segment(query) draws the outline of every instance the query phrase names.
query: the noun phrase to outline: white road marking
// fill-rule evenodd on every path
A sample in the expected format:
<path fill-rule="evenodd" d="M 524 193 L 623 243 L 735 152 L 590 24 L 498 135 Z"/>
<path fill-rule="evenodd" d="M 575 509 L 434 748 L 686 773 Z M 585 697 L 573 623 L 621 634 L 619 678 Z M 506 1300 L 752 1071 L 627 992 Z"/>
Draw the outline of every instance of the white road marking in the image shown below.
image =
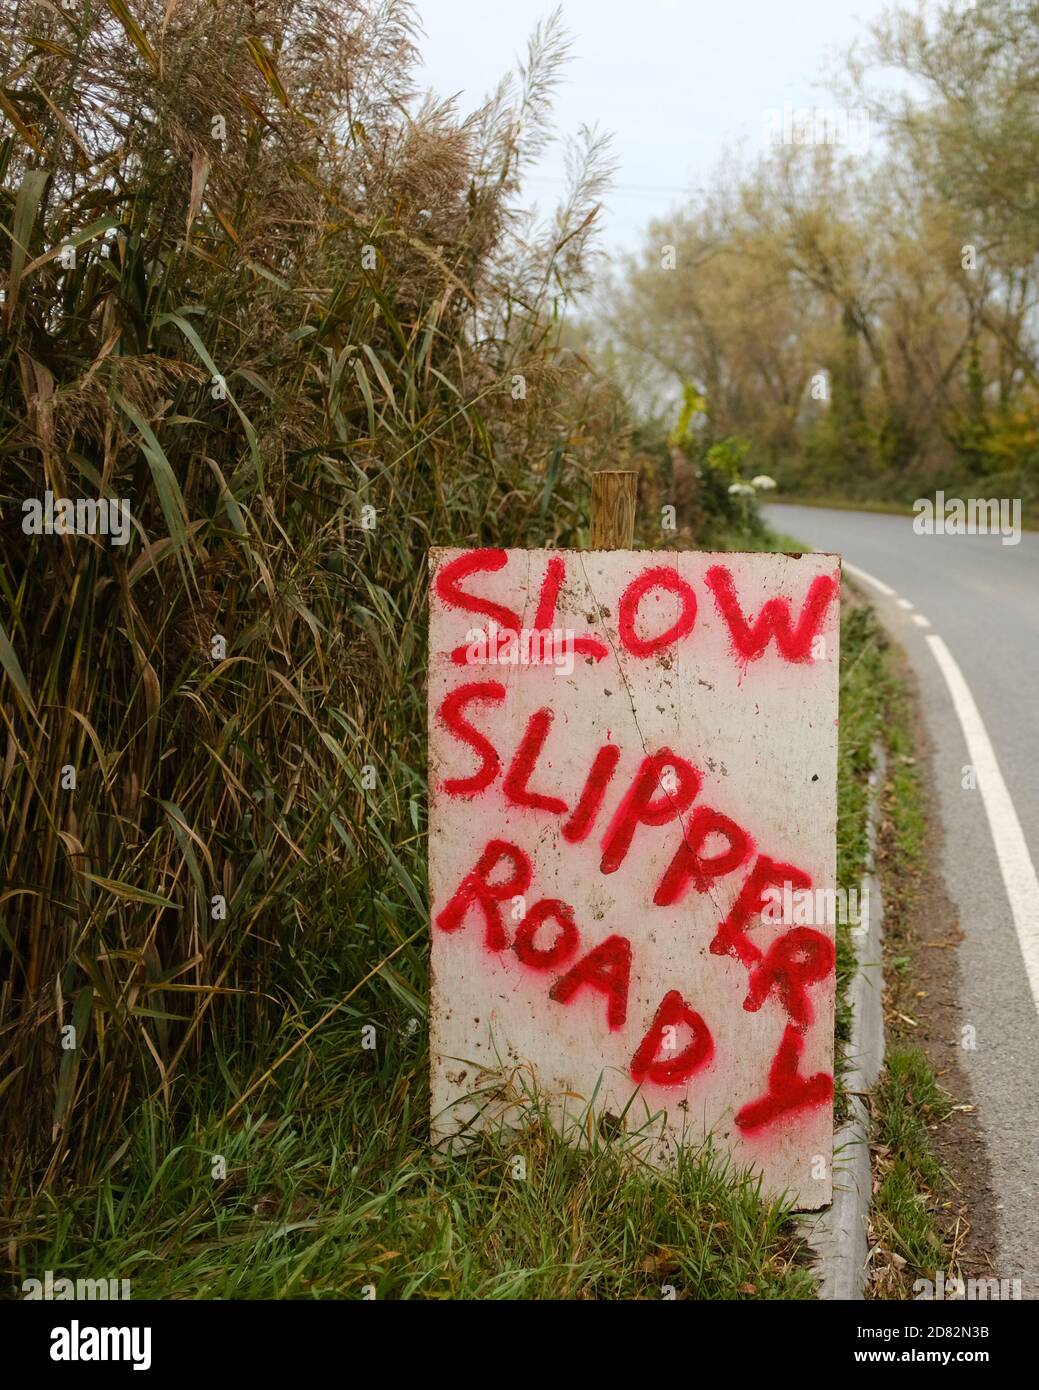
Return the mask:
<path fill-rule="evenodd" d="M 1039 882 L 1019 820 L 982 718 L 961 670 L 942 639 L 932 632 L 926 639 L 947 685 L 977 779 L 1035 1007 L 1039 1013 Z M 894 600 L 903 609 L 913 609 L 909 601 L 898 597 L 895 590 L 867 572 L 843 561 L 843 568 Z M 924 615 L 914 614 L 914 621 L 921 626 L 930 626 Z"/>
<path fill-rule="evenodd" d="M 856 578 L 862 580 L 873 586 L 880 592 L 889 597 L 895 597 L 896 591 L 885 583 L 874 576 L 842 559 L 842 569 Z"/>
<path fill-rule="evenodd" d="M 1020 823 L 981 716 L 961 670 L 941 638 L 933 633 L 926 638 L 947 684 L 977 777 L 1034 1002 L 1039 1012 L 1039 884 Z"/>

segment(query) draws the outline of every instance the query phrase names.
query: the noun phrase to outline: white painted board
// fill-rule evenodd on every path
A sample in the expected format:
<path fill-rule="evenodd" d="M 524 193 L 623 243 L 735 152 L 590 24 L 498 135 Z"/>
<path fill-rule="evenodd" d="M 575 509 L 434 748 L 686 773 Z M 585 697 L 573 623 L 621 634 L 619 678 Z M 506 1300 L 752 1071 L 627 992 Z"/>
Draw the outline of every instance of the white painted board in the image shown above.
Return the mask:
<path fill-rule="evenodd" d="M 826 1205 L 831 1198 L 839 595 L 839 557 L 811 554 L 436 549 L 430 555 L 429 701 L 432 1129 L 437 1139 L 463 1138 L 482 1125 L 508 1123 L 524 1090 L 535 1086 L 563 1129 L 587 1108 L 651 1135 L 646 1156 L 660 1165 L 710 1133 L 717 1148 L 762 1172 L 767 1193 L 789 1192 L 804 1209 Z"/>

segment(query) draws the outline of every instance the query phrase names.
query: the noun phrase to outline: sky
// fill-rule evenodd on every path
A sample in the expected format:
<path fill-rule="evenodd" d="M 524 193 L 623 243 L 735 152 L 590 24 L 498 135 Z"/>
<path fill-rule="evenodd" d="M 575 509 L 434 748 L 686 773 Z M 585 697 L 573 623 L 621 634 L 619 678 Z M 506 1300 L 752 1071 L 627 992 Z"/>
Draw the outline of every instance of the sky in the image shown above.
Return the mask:
<path fill-rule="evenodd" d="M 839 70 L 840 54 L 867 35 L 869 23 L 882 13 L 887 0 L 712 0 L 562 0 L 563 19 L 573 38 L 573 55 L 555 103 L 560 132 L 575 132 L 583 122 L 611 132 L 618 170 L 600 222 L 603 248 L 612 254 L 638 248 L 646 224 L 685 202 L 684 193 L 708 184 L 719 163 L 739 148 L 749 158 L 764 149 L 766 123 L 782 128 L 785 107 L 834 109 L 838 99 L 825 87 L 826 74 Z M 525 53 L 527 39 L 539 19 L 548 18 L 553 0 L 416 0 L 425 35 L 420 45 L 424 63 L 422 80 L 440 96 L 457 95 L 461 111 L 475 109 Z M 557 143 L 533 172 L 525 192 L 548 215 L 563 187 L 562 152 Z M 853 124 L 848 138 L 861 138 Z"/>

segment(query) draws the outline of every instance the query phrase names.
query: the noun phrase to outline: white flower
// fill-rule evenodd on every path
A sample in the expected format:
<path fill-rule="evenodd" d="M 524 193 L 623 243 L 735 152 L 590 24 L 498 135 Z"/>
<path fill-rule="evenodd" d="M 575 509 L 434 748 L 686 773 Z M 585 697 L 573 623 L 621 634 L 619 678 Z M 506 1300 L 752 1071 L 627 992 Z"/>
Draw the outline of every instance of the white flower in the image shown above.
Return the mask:
<path fill-rule="evenodd" d="M 755 490 L 753 486 L 746 483 L 738 482 L 730 484 L 727 491 L 731 495 L 736 495 L 747 496 L 754 495 Z"/>
<path fill-rule="evenodd" d="M 759 475 L 752 479 L 752 487 L 757 489 L 766 490 L 775 489 L 777 485 L 774 479 L 766 475 Z"/>

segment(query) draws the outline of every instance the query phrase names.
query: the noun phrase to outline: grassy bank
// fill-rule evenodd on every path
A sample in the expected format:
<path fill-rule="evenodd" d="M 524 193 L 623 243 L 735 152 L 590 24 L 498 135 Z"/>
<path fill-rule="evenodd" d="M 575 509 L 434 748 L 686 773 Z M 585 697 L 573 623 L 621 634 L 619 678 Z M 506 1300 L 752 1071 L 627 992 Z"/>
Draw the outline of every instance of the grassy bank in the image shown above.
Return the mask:
<path fill-rule="evenodd" d="M 951 1194 L 951 1178 L 939 1154 L 939 1134 L 954 1112 L 955 1100 L 940 1083 L 929 1057 L 914 1041 L 915 1022 L 903 1010 L 917 1006 L 914 964 L 918 941 L 912 905 L 917 899 L 917 877 L 923 868 L 927 826 L 908 687 L 892 661 L 888 662 L 883 689 L 884 729 L 887 769 L 882 799 L 878 872 L 885 900 L 892 908 L 885 917 L 884 963 L 887 985 L 885 1069 L 871 1098 L 874 1181 L 872 1296 L 898 1299 L 911 1297 L 916 1278 L 933 1278 L 936 1269 L 954 1270 L 955 1260 L 946 1214 Z"/>
<path fill-rule="evenodd" d="M 359 1027 L 340 1018 L 317 1039 L 305 1058 L 286 1068 L 264 1104 L 228 1125 L 219 1114 L 230 1094 L 215 1076 L 197 1081 L 195 1119 L 173 1128 L 157 1109 L 141 1116 L 128 1147 L 93 1191 L 67 1191 L 59 1204 L 40 1201 L 17 1238 L 19 1275 L 51 1268 L 70 1275 L 112 1271 L 131 1280 L 134 1298 L 664 1298 L 804 1298 L 813 1292 L 793 1226 L 780 1204 L 761 1202 L 754 1179 L 727 1171 L 704 1154 L 690 1154 L 673 1174 L 650 1174 L 614 1144 L 583 1153 L 567 1147 L 535 1113 L 507 1147 L 489 1136 L 460 1158 L 434 1155 L 427 1142 L 426 1054 L 421 1031 L 387 1025 L 373 1053 L 361 1052 Z M 213 1176 L 222 1156 L 227 1177 Z"/>
<path fill-rule="evenodd" d="M 869 776 L 872 769 L 874 745 L 880 733 L 883 714 L 884 640 L 871 608 L 846 597 L 842 614 L 838 786 L 837 883 L 847 891 L 858 890 L 868 859 Z M 839 1124 L 848 1117 L 847 1096 L 843 1081 L 846 1049 L 851 1040 L 852 1014 L 847 993 L 857 967 L 852 935 L 854 923 L 837 921 L 836 930 L 837 974 L 835 1098 L 835 1122 Z"/>
<path fill-rule="evenodd" d="M 313 988 L 275 1038 L 261 1048 L 227 1045 L 194 1070 L 175 1113 L 156 1100 L 139 1109 L 94 1184 L 40 1193 L 10 1227 L 13 1284 L 48 1267 L 73 1277 L 109 1272 L 131 1280 L 135 1297 L 285 1298 L 615 1298 L 772 1299 L 811 1298 L 815 1287 L 795 1224 L 783 1203 L 763 1201 L 752 1178 L 705 1152 L 689 1154 L 673 1173 L 650 1172 L 638 1159 L 636 1136 L 581 1152 L 564 1144 L 532 1105 L 520 1134 L 506 1142 L 488 1135 L 463 1156 L 436 1155 L 427 1144 L 428 1062 L 424 1016 L 425 927 L 421 915 L 421 843 L 415 838 L 395 848 L 392 880 L 346 876 L 339 893 L 314 905 L 313 936 L 327 943 L 325 954 L 301 953 L 297 966 Z M 853 605 L 843 614 L 839 795 L 839 882 L 857 883 L 865 857 L 866 779 L 881 712 L 882 643 L 868 608 Z M 365 983 L 371 922 L 387 922 L 399 953 Z M 841 995 L 853 964 L 846 927 L 839 928 Z M 848 1038 L 847 1008 L 841 1003 L 837 1026 L 839 1044 Z M 769 536 L 770 548 L 795 548 L 790 538 Z M 406 912 L 392 906 L 399 895 L 413 905 Z"/>
<path fill-rule="evenodd" d="M 902 909 L 923 852 L 926 825 L 908 705 L 909 695 L 887 639 L 869 606 L 856 602 L 845 615 L 845 630 L 854 630 L 857 653 L 842 679 L 841 737 L 849 757 L 842 756 L 839 843 L 844 872 L 860 874 L 866 858 L 865 813 L 868 785 L 855 771 L 870 767 L 874 743 L 879 740 L 886 751 L 886 773 L 877 808 L 880 849 L 876 869 L 890 920 L 885 926 L 884 971 L 899 997 L 912 995 L 912 962 Z M 909 1298 L 914 1278 L 932 1276 L 936 1268 L 951 1268 L 949 1245 L 937 1212 L 948 1196 L 949 1178 L 935 1150 L 934 1133 L 952 1114 L 953 1100 L 941 1086 L 925 1053 L 911 1042 L 911 1021 L 888 1009 L 885 1066 L 870 1097 L 871 1137 L 874 1171 L 872 1297 Z M 838 966 L 854 967 L 849 945 L 839 950 Z M 857 693 L 846 699 L 845 684 Z M 843 1021 L 838 1010 L 838 1036 Z"/>
<path fill-rule="evenodd" d="M 411 802 L 417 832 L 392 848 L 390 877 L 346 873 L 338 892 L 316 901 L 310 932 L 325 952 L 301 951 L 295 964 L 312 989 L 276 1036 L 262 1047 L 226 1044 L 194 1068 L 175 1112 L 154 1100 L 132 1117 L 125 1142 L 111 1150 L 94 1186 L 67 1185 L 40 1193 L 9 1222 L 12 1285 L 49 1267 L 73 1277 L 111 1270 L 132 1281 L 134 1297 L 245 1298 L 595 1298 L 792 1299 L 813 1297 L 815 1285 L 789 1207 L 760 1197 L 757 1178 L 704 1151 L 688 1153 L 675 1171 L 661 1174 L 640 1161 L 637 1134 L 580 1151 L 563 1142 L 528 1098 L 517 1095 L 525 1123 L 507 1142 L 490 1134 L 461 1157 L 433 1153 L 428 1142 L 428 1057 L 425 1026 L 425 937 L 419 809 L 425 789 L 416 781 Z M 372 924 L 382 922 L 395 952 L 366 980 Z M 858 844 L 859 827 L 847 830 L 847 845 Z M 377 838 L 379 821 L 374 814 L 365 830 Z M 787 538 L 768 537 L 771 548 L 785 547 Z M 860 812 L 844 792 L 849 816 Z M 854 662 L 854 637 L 844 660 Z"/>

